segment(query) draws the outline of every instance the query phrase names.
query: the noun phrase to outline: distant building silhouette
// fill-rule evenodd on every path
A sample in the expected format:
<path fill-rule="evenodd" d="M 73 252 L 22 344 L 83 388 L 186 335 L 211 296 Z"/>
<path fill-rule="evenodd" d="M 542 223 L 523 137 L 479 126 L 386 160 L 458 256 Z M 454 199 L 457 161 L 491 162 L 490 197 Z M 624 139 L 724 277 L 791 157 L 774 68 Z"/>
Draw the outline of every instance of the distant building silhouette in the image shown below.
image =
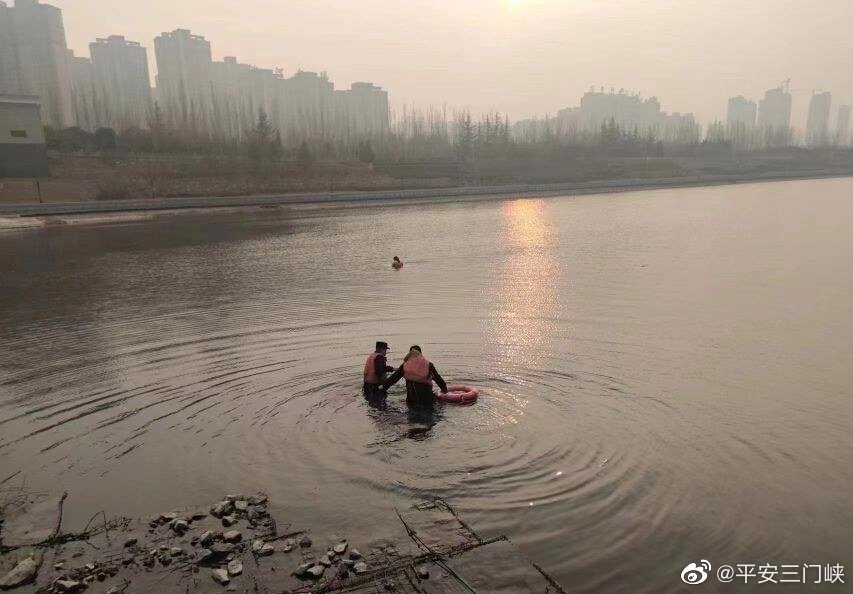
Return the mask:
<path fill-rule="evenodd" d="M 736 127 L 740 126 L 751 127 L 756 125 L 757 111 L 757 107 L 756 103 L 742 96 L 733 97 L 728 100 L 727 119 L 727 125 L 730 127 Z"/>
<path fill-rule="evenodd" d="M 365 82 L 357 82 L 352 84 L 350 90 L 335 90 L 335 104 L 337 123 L 335 128 L 347 131 L 349 135 L 358 138 L 366 135 L 381 134 L 387 132 L 388 128 L 389 101 L 387 92 L 371 83 Z"/>
<path fill-rule="evenodd" d="M 824 146 L 829 144 L 829 120 L 831 108 L 831 93 L 827 92 L 813 93 L 810 103 L 809 108 L 806 130 L 806 142 L 808 146 Z"/>
<path fill-rule="evenodd" d="M 841 105 L 838 110 L 836 130 L 836 137 L 835 144 L 844 146 L 848 144 L 851 109 L 849 105 Z"/>
<path fill-rule="evenodd" d="M 204 37 L 192 34 L 189 30 L 179 29 L 169 33 L 164 33 L 155 39 L 155 50 L 158 72 L 156 84 L 161 108 L 169 125 L 182 131 L 201 134 L 211 131 L 213 106 L 211 89 L 213 78 L 211 45 Z"/>
<path fill-rule="evenodd" d="M 778 87 L 767 91 L 764 98 L 759 102 L 758 113 L 758 125 L 765 137 L 765 145 L 770 146 L 787 146 L 791 140 L 791 123 L 792 97 L 789 91 L 783 87 Z"/>
<path fill-rule="evenodd" d="M 84 57 L 75 57 L 71 52 L 69 56 L 72 74 L 72 90 L 73 106 L 77 125 L 86 130 L 94 130 L 100 126 L 99 111 L 104 99 L 99 93 L 99 88 L 95 81 L 91 60 Z"/>
<path fill-rule="evenodd" d="M 17 51 L 15 41 L 15 32 L 13 26 L 12 9 L 8 8 L 5 2 L 0 1 L 0 93 L 8 93 L 17 92 L 20 88 L 18 73 Z"/>
<path fill-rule="evenodd" d="M 37 0 L 17 0 L 12 8 L 0 1 L 0 93 L 13 93 L 37 96 L 41 104 L 42 119 L 47 124 L 59 127 L 70 126 L 75 123 L 74 109 L 71 92 L 71 69 L 61 10 L 53 6 L 40 4 Z"/>
<path fill-rule="evenodd" d="M 169 124 L 180 130 L 195 132 L 203 137 L 242 141 L 257 123 L 261 110 L 266 114 L 271 125 L 279 131 L 284 142 L 295 145 L 305 139 L 323 142 L 387 133 L 389 124 L 389 108 L 387 92 L 369 83 L 355 83 L 349 90 L 337 91 L 325 73 L 301 71 L 286 79 L 281 71 L 261 68 L 238 62 L 237 57 L 227 57 L 221 62 L 212 62 L 209 42 L 187 30 L 179 30 L 163 34 L 155 40 L 158 69 L 156 96 Z"/>
<path fill-rule="evenodd" d="M 557 123 L 560 134 L 564 135 L 597 133 L 603 125 L 613 122 L 625 133 L 646 137 L 650 136 L 668 143 L 688 143 L 697 142 L 701 135 L 701 128 L 696 122 L 693 114 L 664 113 L 657 98 L 642 99 L 639 95 L 628 94 L 623 91 L 618 93 L 591 90 L 582 97 L 579 107 L 565 109 L 558 112 Z"/>
<path fill-rule="evenodd" d="M 146 49 L 136 42 L 126 41 L 123 36 L 114 35 L 104 39 L 98 39 L 90 45 L 90 49 L 93 81 L 102 99 L 97 116 L 99 126 L 114 128 L 119 132 L 132 127 L 145 128 L 152 107 L 150 79 Z"/>

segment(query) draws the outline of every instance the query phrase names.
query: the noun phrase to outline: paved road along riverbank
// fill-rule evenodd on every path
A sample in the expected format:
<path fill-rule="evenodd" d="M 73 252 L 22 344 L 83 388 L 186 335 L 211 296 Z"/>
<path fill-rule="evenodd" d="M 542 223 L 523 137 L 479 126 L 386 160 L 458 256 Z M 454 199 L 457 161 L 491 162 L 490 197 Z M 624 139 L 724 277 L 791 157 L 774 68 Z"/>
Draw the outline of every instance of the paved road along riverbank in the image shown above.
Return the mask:
<path fill-rule="evenodd" d="M 0 204 L 0 215 L 28 217 L 75 214 L 85 214 L 186 209 L 286 205 L 300 205 L 363 202 L 377 202 L 441 201 L 465 199 L 478 200 L 496 198 L 603 193 L 674 187 L 687 187 L 784 180 L 853 176 L 853 170 L 821 170 L 805 172 L 777 172 L 755 175 L 722 175 L 648 179 L 624 179 L 566 183 L 464 187 L 437 189 L 370 191 L 351 191 L 253 196 L 195 197 L 55 203 L 45 204 Z"/>

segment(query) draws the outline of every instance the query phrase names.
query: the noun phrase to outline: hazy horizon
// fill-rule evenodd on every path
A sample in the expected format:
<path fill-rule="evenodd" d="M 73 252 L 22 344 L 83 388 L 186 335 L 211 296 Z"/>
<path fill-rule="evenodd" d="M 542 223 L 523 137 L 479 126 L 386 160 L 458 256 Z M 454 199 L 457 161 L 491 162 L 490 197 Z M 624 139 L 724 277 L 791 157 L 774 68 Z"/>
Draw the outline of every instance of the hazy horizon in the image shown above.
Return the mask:
<path fill-rule="evenodd" d="M 853 55 L 853 33 L 849 24 L 850 0 L 824 0 L 819 7 L 799 0 L 753 0 L 748 6 L 736 0 L 697 0 L 688 8 L 676 0 L 649 0 L 641 5 L 631 0 L 468 0 L 464 2 L 410 0 L 404 4 L 383 0 L 364 0 L 358 4 L 316 0 L 292 0 L 285 5 L 274 0 L 149 1 L 144 9 L 132 3 L 115 4 L 106 0 L 42 0 L 62 8 L 69 47 L 79 56 L 89 56 L 89 42 L 116 33 L 147 47 L 152 74 L 156 69 L 152 39 L 163 32 L 185 27 L 211 41 L 214 59 L 235 54 L 240 61 L 267 68 L 282 67 L 287 76 L 299 69 L 327 72 L 339 89 L 357 81 L 372 81 L 388 90 L 393 106 L 441 104 L 469 108 L 476 113 L 494 109 L 508 113 L 513 120 L 551 113 L 576 104 L 590 86 L 621 89 L 659 97 L 665 112 L 693 112 L 702 124 L 725 118 L 727 98 L 741 94 L 758 101 L 765 91 L 790 77 L 794 104 L 793 125 L 802 130 L 812 88 L 833 92 L 832 123 L 839 105 L 853 102 L 853 78 L 847 56 Z"/>

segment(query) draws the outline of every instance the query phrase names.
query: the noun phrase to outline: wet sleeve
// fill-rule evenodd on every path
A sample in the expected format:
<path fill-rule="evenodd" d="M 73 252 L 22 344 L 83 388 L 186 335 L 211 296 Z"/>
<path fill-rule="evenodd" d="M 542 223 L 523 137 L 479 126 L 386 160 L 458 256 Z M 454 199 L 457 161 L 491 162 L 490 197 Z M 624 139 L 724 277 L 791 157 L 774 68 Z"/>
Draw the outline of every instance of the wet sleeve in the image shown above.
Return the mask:
<path fill-rule="evenodd" d="M 397 383 L 403 376 L 403 367 L 402 365 L 382 384 L 382 389 L 386 390 L 390 387 Z"/>
<path fill-rule="evenodd" d="M 444 394 L 448 391 L 447 385 L 443 378 L 440 375 L 434 365 L 430 362 L 430 373 L 433 379 L 439 387 Z"/>
<path fill-rule="evenodd" d="M 394 368 L 387 365 L 387 359 L 381 356 L 377 356 L 374 361 L 375 372 L 377 376 L 381 378 L 385 373 L 394 371 Z"/>

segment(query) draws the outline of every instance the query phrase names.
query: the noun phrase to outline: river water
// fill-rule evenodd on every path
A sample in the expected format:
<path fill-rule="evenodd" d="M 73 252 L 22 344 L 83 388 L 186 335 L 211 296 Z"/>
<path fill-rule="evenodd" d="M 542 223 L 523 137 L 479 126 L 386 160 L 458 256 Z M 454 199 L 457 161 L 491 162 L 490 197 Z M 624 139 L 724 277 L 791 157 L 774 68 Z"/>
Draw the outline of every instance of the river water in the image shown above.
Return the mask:
<path fill-rule="evenodd" d="M 707 558 L 712 564 L 853 564 L 853 338 L 853 179 L 842 179 L 635 192 L 615 195 L 445 204 L 217 213 L 114 226 L 53 228 L 0 235 L 0 476 L 36 489 L 69 491 L 67 527 L 80 526 L 95 512 L 137 516 L 210 501 L 224 492 L 262 490 L 300 527 L 337 526 L 353 535 L 396 520 L 392 509 L 435 496 L 446 498 L 484 535 L 504 533 L 573 592 L 692 592 L 679 578 L 685 564 Z M 410 344 L 420 344 L 447 381 L 478 386 L 483 396 L 474 407 L 439 406 L 433 415 L 409 415 L 398 385 L 384 409 L 369 406 L 359 394 L 361 368 L 376 339 L 392 343 L 391 362 L 399 363 Z M 703 591 L 752 591 L 710 579 Z M 407 263 L 401 272 L 389 267 L 394 254 Z"/>

